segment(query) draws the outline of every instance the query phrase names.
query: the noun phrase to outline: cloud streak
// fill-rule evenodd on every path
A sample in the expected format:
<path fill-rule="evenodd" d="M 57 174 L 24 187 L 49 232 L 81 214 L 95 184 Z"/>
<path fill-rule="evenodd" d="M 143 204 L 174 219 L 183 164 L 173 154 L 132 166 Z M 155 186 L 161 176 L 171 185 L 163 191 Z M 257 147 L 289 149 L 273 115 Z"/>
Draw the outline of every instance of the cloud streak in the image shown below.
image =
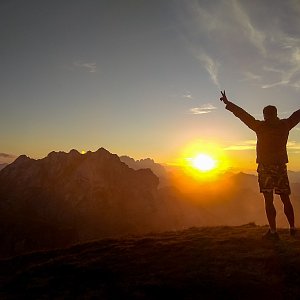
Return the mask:
<path fill-rule="evenodd" d="M 256 140 L 245 140 L 247 141 L 243 141 L 237 144 L 228 146 L 229 147 L 224 148 L 224 150 L 233 151 L 237 151 L 254 150 L 256 147 Z"/>
<path fill-rule="evenodd" d="M 16 156 L 12 154 L 4 153 L 0 153 L 0 158 L 15 158 Z"/>
<path fill-rule="evenodd" d="M 289 150 L 293 150 L 291 151 L 300 150 L 300 143 L 296 141 L 289 141 L 287 144 L 288 151 Z"/>
<path fill-rule="evenodd" d="M 91 62 L 83 63 L 79 62 L 75 62 L 72 64 L 76 67 L 81 68 L 86 70 L 90 73 L 94 73 L 97 72 L 97 66 L 95 62 Z"/>
<path fill-rule="evenodd" d="M 220 64 L 216 61 L 211 58 L 210 56 L 203 52 L 195 56 L 198 58 L 198 59 L 204 66 L 207 72 L 208 72 L 213 83 L 221 90 L 220 85 L 218 77 L 219 69 Z"/>
<path fill-rule="evenodd" d="M 205 104 L 199 107 L 191 108 L 189 111 L 189 113 L 196 115 L 199 115 L 206 114 L 210 113 L 216 109 L 217 109 L 216 107 L 209 103 L 207 104 Z"/>
<path fill-rule="evenodd" d="M 193 100 L 194 98 L 190 92 L 186 92 L 185 95 L 184 93 L 182 97 L 185 99 L 189 100 Z"/>
<path fill-rule="evenodd" d="M 266 51 L 264 43 L 265 39 L 265 34 L 256 28 L 250 19 L 247 13 L 239 3 L 239 2 L 235 0 L 231 0 L 230 2 L 232 6 L 234 14 L 235 17 L 237 22 L 241 27 L 244 33 L 244 37 L 254 46 L 259 50 L 262 55 L 266 55 Z"/>
<path fill-rule="evenodd" d="M 221 0 L 217 2 L 190 0 L 183 2 L 178 13 L 183 26 L 184 38 L 188 48 L 196 59 L 204 66 L 214 84 L 219 87 L 222 80 L 222 74 L 234 73 L 238 80 L 265 89 L 287 86 L 296 89 L 300 89 L 300 21 L 299 17 L 300 7 L 298 1 L 274 1 L 274 13 L 270 16 L 270 2 L 253 1 Z M 264 18 L 265 14 L 269 18 Z"/>
<path fill-rule="evenodd" d="M 274 87 L 282 85 L 286 85 L 289 84 L 289 80 L 280 80 L 282 81 L 272 83 L 270 84 L 265 84 L 261 86 L 263 89 L 271 88 Z"/>
<path fill-rule="evenodd" d="M 244 78 L 240 80 L 243 81 L 260 81 L 262 77 L 259 75 L 253 73 L 249 71 L 245 71 L 244 73 L 243 71 Z"/>

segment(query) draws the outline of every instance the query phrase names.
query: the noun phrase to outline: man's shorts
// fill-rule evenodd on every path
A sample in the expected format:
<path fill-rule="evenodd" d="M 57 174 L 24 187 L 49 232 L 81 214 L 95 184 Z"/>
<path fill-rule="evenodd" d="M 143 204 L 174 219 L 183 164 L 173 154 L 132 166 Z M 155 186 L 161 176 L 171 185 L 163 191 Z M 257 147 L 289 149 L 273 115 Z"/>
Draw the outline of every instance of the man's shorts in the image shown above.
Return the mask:
<path fill-rule="evenodd" d="M 261 193 L 268 192 L 273 192 L 273 190 L 275 190 L 275 194 L 288 194 L 288 196 L 291 192 L 287 173 L 287 169 L 286 164 L 273 165 L 269 165 L 259 164 L 257 169 L 258 175 L 258 179 L 260 190 Z"/>

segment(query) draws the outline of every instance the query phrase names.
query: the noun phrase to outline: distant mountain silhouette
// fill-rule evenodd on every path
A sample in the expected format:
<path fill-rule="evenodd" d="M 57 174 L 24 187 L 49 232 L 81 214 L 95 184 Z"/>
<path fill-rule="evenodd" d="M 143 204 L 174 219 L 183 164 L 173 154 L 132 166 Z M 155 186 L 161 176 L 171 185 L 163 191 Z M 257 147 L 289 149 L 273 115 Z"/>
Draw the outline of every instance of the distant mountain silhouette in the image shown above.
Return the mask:
<path fill-rule="evenodd" d="M 159 181 L 150 169 L 134 170 L 120 161 L 119 157 L 102 148 L 95 152 L 89 152 L 83 155 L 73 149 L 69 153 L 59 152 L 52 152 L 45 158 L 38 160 L 31 159 L 24 155 L 20 155 L 15 161 L 0 172 L 0 232 L 2 252 L 14 253 L 35 249 L 60 246 L 89 239 L 132 233 L 137 233 L 154 230 L 157 220 L 157 188 Z"/>
<path fill-rule="evenodd" d="M 175 230 L 194 225 L 216 224 L 215 216 L 202 207 L 191 205 L 182 193 L 173 187 L 166 187 L 158 189 L 159 179 L 149 168 L 134 170 L 120 160 L 118 156 L 101 148 L 95 152 L 88 152 L 84 155 L 75 150 L 68 152 L 50 152 L 46 158 L 36 160 L 23 155 L 19 156 L 15 161 L 0 171 L 0 256 L 8 256 L 41 249 L 48 249 L 67 246 L 73 244 L 95 239 L 169 230 Z"/>
<path fill-rule="evenodd" d="M 35 160 L 23 155 L 0 171 L 0 256 L 8 256 L 35 250 L 61 247 L 94 239 L 169 230 L 177 230 L 194 226 L 237 225 L 253 222 L 261 225 L 266 224 L 263 201 L 258 191 L 257 176 L 242 173 L 236 174 L 225 174 L 215 182 L 205 182 L 197 181 L 174 169 L 165 172 L 163 168 L 150 159 L 135 161 L 127 157 L 121 159 L 127 163 L 122 162 L 118 156 L 101 148 L 95 152 L 88 152 L 83 155 L 74 149 L 69 152 L 52 152 L 43 159 Z M 300 211 L 300 184 L 294 182 L 292 198 L 296 211 Z M 277 202 L 279 227 L 286 225 L 281 203 Z M 156 169 L 157 174 L 167 175 L 165 184 L 159 187 L 159 179 L 149 167 Z M 193 190 L 185 190 L 180 185 L 184 181 L 193 184 Z"/>
<path fill-rule="evenodd" d="M 167 184 L 168 174 L 165 168 L 160 164 L 156 163 L 153 159 L 149 158 L 144 159 L 136 160 L 128 156 L 120 156 L 120 160 L 125 163 L 131 168 L 135 170 L 143 169 L 147 169 L 147 168 L 151 169 L 154 174 L 160 179 L 160 186 L 163 186 Z"/>

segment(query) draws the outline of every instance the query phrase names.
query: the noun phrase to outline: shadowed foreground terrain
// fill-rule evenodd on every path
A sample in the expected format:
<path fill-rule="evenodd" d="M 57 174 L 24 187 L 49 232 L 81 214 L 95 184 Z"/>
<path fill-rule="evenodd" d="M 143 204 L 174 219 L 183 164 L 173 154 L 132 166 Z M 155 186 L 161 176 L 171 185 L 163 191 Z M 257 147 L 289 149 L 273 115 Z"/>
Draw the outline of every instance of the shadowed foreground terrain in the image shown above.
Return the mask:
<path fill-rule="evenodd" d="M 279 230 L 281 240 L 277 242 L 263 241 L 260 236 L 266 231 L 266 227 L 261 227 L 254 224 L 248 224 L 240 227 L 212 227 L 192 228 L 180 231 L 118 239 L 106 239 L 78 245 L 64 249 L 33 253 L 0 261 L 1 283 L 1 299 L 64 299 L 133 299 L 156 299 L 160 298 L 193 299 L 284 299 L 300 299 L 300 237 L 291 238 L 286 229 Z"/>

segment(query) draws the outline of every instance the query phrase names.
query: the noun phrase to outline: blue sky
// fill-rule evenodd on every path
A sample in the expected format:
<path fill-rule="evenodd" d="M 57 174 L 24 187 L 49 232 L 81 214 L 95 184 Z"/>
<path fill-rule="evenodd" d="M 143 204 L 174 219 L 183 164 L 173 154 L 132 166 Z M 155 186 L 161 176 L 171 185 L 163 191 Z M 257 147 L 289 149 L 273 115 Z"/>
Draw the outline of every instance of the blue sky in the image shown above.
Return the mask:
<path fill-rule="evenodd" d="M 36 158 L 43 157 L 53 150 L 68 151 L 73 148 L 80 150 L 97 150 L 100 146 L 120 155 L 126 154 L 135 158 L 151 157 L 160 162 L 171 162 L 187 144 L 197 141 L 217 143 L 232 155 L 254 162 L 254 134 L 227 111 L 219 100 L 219 89 L 226 89 L 229 98 L 255 116 L 261 119 L 263 107 L 269 104 L 276 105 L 283 119 L 299 108 L 300 74 L 300 1 L 245 1 L 231 0 L 217 1 L 171 0 L 161 1 L 155 0 L 83 1 L 33 1 L 0 1 L 0 36 L 1 40 L 0 99 L 0 163 L 11 160 L 11 156 L 23 154 Z M 292 169 L 300 169 L 300 140 L 299 125 L 290 135 L 289 149 Z"/>

